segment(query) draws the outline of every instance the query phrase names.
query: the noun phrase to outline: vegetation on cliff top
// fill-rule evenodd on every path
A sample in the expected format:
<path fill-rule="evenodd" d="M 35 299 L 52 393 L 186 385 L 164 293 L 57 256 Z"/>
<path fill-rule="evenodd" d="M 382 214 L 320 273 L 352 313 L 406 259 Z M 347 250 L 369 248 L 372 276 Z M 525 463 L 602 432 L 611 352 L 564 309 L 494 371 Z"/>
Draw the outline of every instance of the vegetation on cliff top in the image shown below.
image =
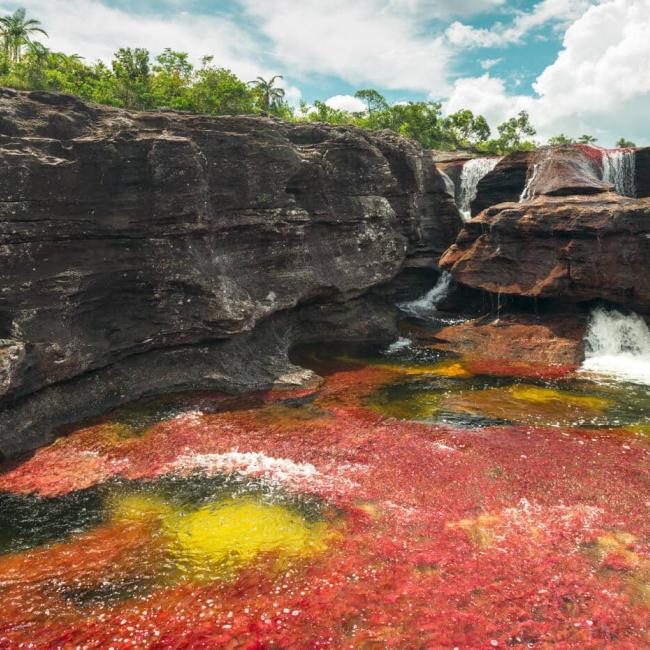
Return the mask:
<path fill-rule="evenodd" d="M 0 85 L 27 90 L 46 90 L 71 94 L 91 102 L 137 110 L 164 108 L 215 115 L 244 114 L 270 115 L 293 121 L 316 121 L 342 125 L 353 125 L 370 130 L 389 129 L 419 142 L 427 148 L 445 150 L 467 149 L 488 154 L 502 154 L 517 150 L 530 150 L 539 145 L 533 138 L 537 134 L 525 110 L 498 126 L 495 138 L 485 118 L 466 108 L 445 116 L 440 102 L 424 101 L 391 104 L 375 89 L 358 90 L 355 96 L 366 104 L 366 111 L 350 112 L 333 108 L 321 100 L 294 110 L 285 99 L 285 93 L 278 83 L 282 76 L 245 82 L 228 69 L 218 66 L 211 56 L 205 56 L 198 68 L 192 64 L 187 53 L 167 49 L 153 59 L 145 48 L 119 48 L 109 66 L 102 62 L 86 63 L 81 56 L 52 51 L 34 39 L 34 35 L 48 36 L 39 21 L 28 18 L 24 9 L 19 9 L 13 14 L 0 18 Z M 568 144 L 576 142 L 562 134 L 550 140 L 548 144 Z M 584 135 L 577 142 L 590 144 L 597 141 L 592 136 Z M 622 139 L 617 146 L 633 146 L 632 142 Z"/>

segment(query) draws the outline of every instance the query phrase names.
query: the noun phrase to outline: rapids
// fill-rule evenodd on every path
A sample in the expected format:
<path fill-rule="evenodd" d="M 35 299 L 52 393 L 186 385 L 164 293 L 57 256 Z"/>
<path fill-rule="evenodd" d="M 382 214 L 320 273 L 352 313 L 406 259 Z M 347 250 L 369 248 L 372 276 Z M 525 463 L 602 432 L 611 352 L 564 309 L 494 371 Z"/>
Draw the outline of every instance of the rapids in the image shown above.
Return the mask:
<path fill-rule="evenodd" d="M 591 315 L 586 342 L 586 359 L 583 365 L 583 370 L 602 375 L 609 376 L 650 386 L 650 330 L 646 322 L 636 314 L 624 315 L 617 311 L 598 309 Z"/>
<path fill-rule="evenodd" d="M 29 457 L 3 464 L 0 471 L 0 588 L 2 595 L 0 647 L 176 648 L 336 648 L 647 647 L 650 588 L 649 446 L 650 396 L 642 384 L 596 380 L 578 369 L 534 369 L 519 376 L 471 359 L 441 354 L 407 333 L 393 346 L 318 345 L 294 351 L 294 360 L 317 371 L 325 380 L 318 389 L 236 396 L 208 393 L 162 397 L 134 404 L 84 424 Z M 632 317 L 596 314 L 589 334 L 593 352 L 636 353 L 626 341 L 645 332 Z"/>

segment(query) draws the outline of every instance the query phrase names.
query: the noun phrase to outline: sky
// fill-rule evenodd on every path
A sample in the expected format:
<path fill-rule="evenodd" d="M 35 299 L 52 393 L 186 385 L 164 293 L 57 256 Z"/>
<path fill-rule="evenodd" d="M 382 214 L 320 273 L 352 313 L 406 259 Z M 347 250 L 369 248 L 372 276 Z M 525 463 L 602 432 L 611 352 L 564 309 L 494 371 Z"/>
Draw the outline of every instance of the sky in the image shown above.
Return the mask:
<path fill-rule="evenodd" d="M 110 60 L 113 51 L 122 46 L 145 47 L 155 54 L 167 47 L 188 52 L 197 64 L 203 55 L 215 55 L 214 63 L 229 68 L 245 80 L 282 74 L 289 102 L 325 100 L 332 106 L 353 110 L 361 108 L 353 95 L 358 88 L 376 88 L 393 102 L 430 99 L 442 102 L 446 113 L 465 107 L 485 116 L 493 127 L 521 110 L 529 111 L 540 141 L 561 133 L 574 137 L 589 133 L 607 147 L 623 136 L 641 145 L 650 145 L 650 0 L 70 0 L 0 0 L 0 12 L 7 13 L 22 5 L 31 17 L 40 19 L 50 36 L 45 42 L 51 49 L 80 54 L 88 60 Z"/>

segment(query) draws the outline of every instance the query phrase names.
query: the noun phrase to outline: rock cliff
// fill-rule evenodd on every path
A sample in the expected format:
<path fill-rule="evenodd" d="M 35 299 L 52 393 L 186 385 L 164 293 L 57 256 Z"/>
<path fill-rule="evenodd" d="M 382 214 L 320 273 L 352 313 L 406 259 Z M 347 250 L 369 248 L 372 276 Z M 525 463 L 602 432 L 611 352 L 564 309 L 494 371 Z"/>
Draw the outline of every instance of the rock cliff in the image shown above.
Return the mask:
<path fill-rule="evenodd" d="M 208 117 L 165 112 L 137 113 L 88 105 L 68 96 L 1 90 L 0 95 L 0 154 L 4 171 L 0 178 L 0 452 L 8 456 L 44 443 L 54 427 L 149 393 L 193 389 L 264 389 L 297 377 L 285 353 L 295 340 L 353 335 L 385 336 L 392 318 L 373 290 L 392 281 L 403 269 L 434 266 L 458 233 L 462 222 L 443 178 L 428 153 L 415 144 L 389 133 L 369 134 L 357 129 L 316 124 L 292 124 L 256 117 Z"/>

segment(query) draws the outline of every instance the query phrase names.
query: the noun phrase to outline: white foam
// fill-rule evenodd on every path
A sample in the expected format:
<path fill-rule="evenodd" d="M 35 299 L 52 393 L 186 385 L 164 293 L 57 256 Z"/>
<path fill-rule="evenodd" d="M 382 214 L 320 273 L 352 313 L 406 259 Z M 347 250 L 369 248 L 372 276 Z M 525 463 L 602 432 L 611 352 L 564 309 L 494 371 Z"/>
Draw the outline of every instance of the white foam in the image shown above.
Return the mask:
<path fill-rule="evenodd" d="M 596 309 L 592 314 L 585 339 L 586 349 L 586 358 L 582 367 L 583 371 L 604 375 L 621 380 L 650 385 L 650 329 L 643 318 L 634 313 L 626 315 L 614 310 Z"/>
<path fill-rule="evenodd" d="M 531 173 L 520 196 L 520 202 L 531 200 L 534 196 L 534 192 L 532 189 L 533 184 L 536 179 L 539 172 L 539 164 L 535 164 Z"/>
<path fill-rule="evenodd" d="M 401 351 L 413 345 L 411 339 L 404 337 L 400 337 L 400 338 L 388 346 L 384 352 L 384 354 L 389 355 L 397 354 Z"/>
<path fill-rule="evenodd" d="M 221 474 L 234 474 L 247 477 L 264 479 L 287 487 L 301 490 L 307 488 L 332 493 L 349 491 L 358 485 L 346 475 L 367 471 L 367 466 L 341 463 L 334 467 L 328 467 L 326 471 L 320 471 L 312 463 L 298 463 L 286 458 L 272 457 L 260 452 L 241 452 L 234 450 L 229 452 L 218 454 L 187 454 L 176 459 L 169 468 L 174 471 L 189 472 L 199 471 L 208 475 Z"/>
<path fill-rule="evenodd" d="M 632 197 L 636 196 L 636 183 L 635 179 L 636 167 L 636 160 L 635 151 L 630 149 L 603 150 L 603 180 L 608 181 L 614 184 L 616 192 L 622 195 Z"/>
<path fill-rule="evenodd" d="M 433 315 L 436 311 L 437 307 L 449 294 L 453 285 L 453 278 L 449 272 L 443 272 L 434 287 L 424 295 L 415 301 L 399 304 L 398 307 L 403 311 L 417 317 L 424 317 Z"/>
<path fill-rule="evenodd" d="M 460 188 L 458 204 L 459 210 L 465 221 L 471 220 L 471 203 L 476 198 L 479 182 L 490 172 L 496 167 L 501 158 L 475 158 L 466 162 L 463 166 L 460 181 Z"/>

